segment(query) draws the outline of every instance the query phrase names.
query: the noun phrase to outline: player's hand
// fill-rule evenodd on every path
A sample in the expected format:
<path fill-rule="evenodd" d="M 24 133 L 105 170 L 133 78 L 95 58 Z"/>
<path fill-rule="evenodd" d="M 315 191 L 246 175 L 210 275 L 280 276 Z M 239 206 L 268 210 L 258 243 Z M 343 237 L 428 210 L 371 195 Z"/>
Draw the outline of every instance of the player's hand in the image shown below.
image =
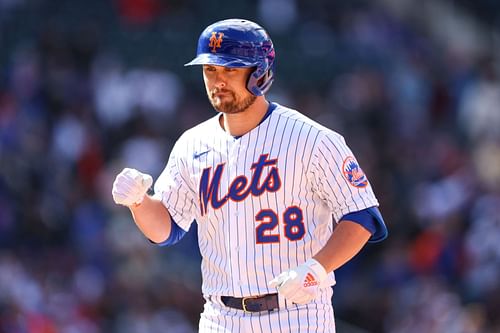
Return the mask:
<path fill-rule="evenodd" d="M 142 173 L 135 169 L 125 168 L 117 175 L 112 187 L 112 195 L 115 203 L 126 206 L 136 205 L 141 203 L 146 193 L 154 181 L 150 175 Z"/>
<path fill-rule="evenodd" d="M 314 259 L 310 259 L 303 264 L 293 269 L 291 269 L 282 273 L 269 282 L 269 286 L 277 289 L 279 293 L 287 300 L 297 304 L 305 304 L 313 300 L 317 296 L 320 285 L 327 278 L 327 273 L 323 266 L 319 262 Z"/>

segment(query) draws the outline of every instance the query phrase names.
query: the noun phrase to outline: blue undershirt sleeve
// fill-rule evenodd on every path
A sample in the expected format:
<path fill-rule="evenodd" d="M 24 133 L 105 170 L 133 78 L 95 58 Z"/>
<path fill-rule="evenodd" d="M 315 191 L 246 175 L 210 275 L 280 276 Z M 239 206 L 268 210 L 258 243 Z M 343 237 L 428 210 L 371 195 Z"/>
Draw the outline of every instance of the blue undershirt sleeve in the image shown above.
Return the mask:
<path fill-rule="evenodd" d="M 172 219 L 171 227 L 171 231 L 169 237 L 164 241 L 160 243 L 157 243 L 150 240 L 153 243 L 159 246 L 170 246 L 175 244 L 181 240 L 185 235 L 187 232 L 184 230 Z"/>
<path fill-rule="evenodd" d="M 343 216 L 339 221 L 346 220 L 351 221 L 357 223 L 361 225 L 370 232 L 372 236 L 370 238 L 368 242 L 373 243 L 379 242 L 387 238 L 388 234 L 388 231 L 382 216 L 379 209 L 375 206 L 358 211 L 349 213 Z"/>

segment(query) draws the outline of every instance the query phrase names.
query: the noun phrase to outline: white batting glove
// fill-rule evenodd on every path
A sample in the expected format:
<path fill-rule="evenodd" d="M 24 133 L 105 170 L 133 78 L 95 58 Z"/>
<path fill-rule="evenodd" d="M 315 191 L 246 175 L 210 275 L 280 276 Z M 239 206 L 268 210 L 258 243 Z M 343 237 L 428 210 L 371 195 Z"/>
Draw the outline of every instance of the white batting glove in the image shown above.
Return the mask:
<path fill-rule="evenodd" d="M 277 289 L 279 293 L 287 300 L 297 304 L 306 304 L 316 298 L 320 285 L 327 278 L 327 273 L 323 266 L 316 260 L 311 258 L 303 264 L 293 269 L 288 270 L 282 273 L 269 282 L 269 286 Z"/>
<path fill-rule="evenodd" d="M 125 168 L 117 175 L 113 184 L 112 193 L 115 203 L 126 206 L 136 205 L 141 203 L 146 193 L 154 181 L 150 175 L 142 173 L 135 169 Z"/>

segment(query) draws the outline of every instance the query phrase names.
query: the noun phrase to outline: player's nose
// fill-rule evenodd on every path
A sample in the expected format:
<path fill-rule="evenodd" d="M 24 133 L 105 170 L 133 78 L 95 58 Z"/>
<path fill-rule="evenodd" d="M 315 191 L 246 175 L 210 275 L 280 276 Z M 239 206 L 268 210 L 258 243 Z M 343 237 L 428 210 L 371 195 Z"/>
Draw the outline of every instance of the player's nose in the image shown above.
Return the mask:
<path fill-rule="evenodd" d="M 226 82 L 224 76 L 220 74 L 217 74 L 215 78 L 215 82 L 214 86 L 219 89 L 224 88 L 226 86 Z"/>

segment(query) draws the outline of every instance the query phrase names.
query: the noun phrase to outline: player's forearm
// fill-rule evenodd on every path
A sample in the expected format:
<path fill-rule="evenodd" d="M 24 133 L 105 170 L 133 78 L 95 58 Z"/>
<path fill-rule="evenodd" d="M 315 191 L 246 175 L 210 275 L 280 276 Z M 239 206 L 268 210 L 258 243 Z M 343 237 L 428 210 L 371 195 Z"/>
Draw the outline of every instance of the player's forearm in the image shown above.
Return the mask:
<path fill-rule="evenodd" d="M 341 221 L 336 227 L 332 235 L 326 244 L 313 258 L 321 263 L 327 272 L 333 271 L 340 267 L 354 257 L 363 247 L 367 242 L 372 234 L 358 223 L 348 221 Z"/>
<path fill-rule="evenodd" d="M 167 209 L 160 200 L 150 197 L 146 195 L 140 205 L 136 206 L 131 206 L 130 209 L 135 222 L 138 227 L 145 236 L 153 242 L 160 243 L 164 241 L 169 237 L 171 230 L 171 219 Z"/>

